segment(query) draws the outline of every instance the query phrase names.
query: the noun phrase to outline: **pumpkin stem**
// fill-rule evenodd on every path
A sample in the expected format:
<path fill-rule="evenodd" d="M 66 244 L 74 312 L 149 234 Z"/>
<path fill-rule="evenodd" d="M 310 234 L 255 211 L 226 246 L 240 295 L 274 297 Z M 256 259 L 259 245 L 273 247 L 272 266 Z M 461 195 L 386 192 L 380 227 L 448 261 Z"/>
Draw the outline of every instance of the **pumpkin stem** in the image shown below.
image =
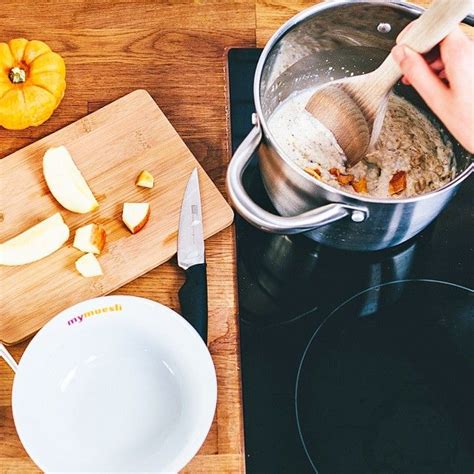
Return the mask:
<path fill-rule="evenodd" d="M 10 81 L 14 84 L 24 83 L 26 80 L 26 71 L 23 69 L 19 67 L 12 67 L 9 73 L 9 77 Z"/>

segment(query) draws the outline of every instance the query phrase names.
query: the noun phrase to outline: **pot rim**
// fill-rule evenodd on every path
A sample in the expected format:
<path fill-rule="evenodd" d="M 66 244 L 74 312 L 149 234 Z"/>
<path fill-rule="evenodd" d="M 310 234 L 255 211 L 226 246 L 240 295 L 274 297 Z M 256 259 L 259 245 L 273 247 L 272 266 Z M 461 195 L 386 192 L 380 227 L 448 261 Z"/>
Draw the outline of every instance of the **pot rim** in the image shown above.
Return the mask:
<path fill-rule="evenodd" d="M 326 0 L 326 1 L 305 9 L 285 22 L 271 37 L 266 44 L 261 54 L 255 71 L 253 87 L 254 102 L 258 119 L 258 126 L 262 127 L 265 137 L 277 151 L 280 159 L 282 159 L 301 176 L 307 180 L 329 192 L 338 194 L 351 200 L 369 203 L 389 204 L 412 203 L 427 199 L 446 192 L 466 179 L 474 170 L 474 162 L 467 166 L 465 170 L 458 175 L 451 181 L 443 186 L 431 192 L 407 198 L 377 198 L 365 196 L 359 196 L 334 187 L 310 177 L 306 172 L 287 156 L 270 131 L 263 115 L 260 98 L 260 86 L 263 69 L 269 54 L 277 43 L 287 32 L 307 18 L 325 10 L 356 3 L 368 3 L 381 6 L 391 6 L 397 9 L 407 11 L 419 15 L 424 12 L 424 8 L 410 3 L 397 0 Z"/>

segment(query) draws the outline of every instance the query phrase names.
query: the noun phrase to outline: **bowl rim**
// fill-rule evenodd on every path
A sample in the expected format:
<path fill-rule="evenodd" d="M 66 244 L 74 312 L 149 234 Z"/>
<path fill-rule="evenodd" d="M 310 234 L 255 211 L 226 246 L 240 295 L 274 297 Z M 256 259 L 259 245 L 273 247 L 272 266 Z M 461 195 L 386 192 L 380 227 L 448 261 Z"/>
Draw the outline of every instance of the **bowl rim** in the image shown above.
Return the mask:
<path fill-rule="evenodd" d="M 96 306 L 109 306 L 113 304 L 127 302 L 132 305 L 139 305 L 146 304 L 152 307 L 150 313 L 160 312 L 159 318 L 150 318 L 150 324 L 155 324 L 159 320 L 162 325 L 164 317 L 169 321 L 173 320 L 174 328 L 181 327 L 182 331 L 192 335 L 196 342 L 194 349 L 200 351 L 207 364 L 200 364 L 199 369 L 208 375 L 212 383 L 206 386 L 206 405 L 201 408 L 205 411 L 200 422 L 190 427 L 194 435 L 189 441 L 181 446 L 176 457 L 166 465 L 158 468 L 168 471 L 178 471 L 185 467 L 197 453 L 207 437 L 214 418 L 217 402 L 217 378 L 214 364 L 207 346 L 194 328 L 180 315 L 170 308 L 151 299 L 129 295 L 107 295 L 82 301 L 65 309 L 52 318 L 33 338 L 25 350 L 18 365 L 18 370 L 14 378 L 12 393 L 12 409 L 14 422 L 19 437 L 25 450 L 38 467 L 45 472 L 51 471 L 50 467 L 41 460 L 31 456 L 32 445 L 25 441 L 25 434 L 29 427 L 18 420 L 23 418 L 20 413 L 23 405 L 17 405 L 20 403 L 18 390 L 26 383 L 22 378 L 24 371 L 32 357 L 37 357 L 34 352 L 41 351 L 45 354 L 48 352 L 43 349 L 48 346 L 48 341 L 57 336 L 57 331 L 62 330 L 57 327 L 59 322 L 67 323 L 71 316 L 91 305 Z M 177 332 L 174 346 L 178 354 L 180 345 L 179 341 L 181 332 Z M 140 468 L 158 469 L 156 466 L 140 466 Z M 22 399 L 33 396 L 33 394 L 22 395 Z M 193 371 L 194 367 L 190 365 L 188 371 Z M 105 318 L 110 322 L 116 318 Z M 50 448 L 54 451 L 54 445 Z"/>

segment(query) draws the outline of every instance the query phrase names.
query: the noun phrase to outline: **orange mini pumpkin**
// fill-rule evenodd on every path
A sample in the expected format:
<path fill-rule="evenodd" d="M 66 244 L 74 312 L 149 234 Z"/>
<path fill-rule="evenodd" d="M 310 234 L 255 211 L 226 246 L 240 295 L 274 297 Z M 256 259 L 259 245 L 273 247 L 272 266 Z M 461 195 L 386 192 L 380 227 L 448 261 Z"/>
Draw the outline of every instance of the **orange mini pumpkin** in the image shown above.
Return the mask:
<path fill-rule="evenodd" d="M 19 130 L 32 126 L 37 126 L 48 120 L 63 98 L 66 86 L 65 76 L 66 70 L 63 58 L 58 54 L 52 51 L 49 46 L 40 41 L 34 40 L 30 41 L 22 38 L 12 40 L 7 43 L 0 43 L 0 126 L 8 129 Z"/>

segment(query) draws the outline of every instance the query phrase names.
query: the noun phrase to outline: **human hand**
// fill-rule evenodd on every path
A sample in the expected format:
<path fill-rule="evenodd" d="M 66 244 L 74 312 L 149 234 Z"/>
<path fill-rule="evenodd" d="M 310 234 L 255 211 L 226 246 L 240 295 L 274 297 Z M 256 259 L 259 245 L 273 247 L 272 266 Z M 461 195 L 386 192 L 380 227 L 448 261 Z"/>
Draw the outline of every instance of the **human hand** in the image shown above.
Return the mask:
<path fill-rule="evenodd" d="M 404 74 L 402 82 L 415 88 L 426 103 L 445 125 L 452 134 L 470 153 L 474 153 L 474 42 L 467 37 L 458 27 L 451 33 L 431 52 L 423 56 L 406 46 L 399 44 L 392 49 L 392 54 Z M 410 24 L 397 38 L 397 43 L 402 38 Z"/>

